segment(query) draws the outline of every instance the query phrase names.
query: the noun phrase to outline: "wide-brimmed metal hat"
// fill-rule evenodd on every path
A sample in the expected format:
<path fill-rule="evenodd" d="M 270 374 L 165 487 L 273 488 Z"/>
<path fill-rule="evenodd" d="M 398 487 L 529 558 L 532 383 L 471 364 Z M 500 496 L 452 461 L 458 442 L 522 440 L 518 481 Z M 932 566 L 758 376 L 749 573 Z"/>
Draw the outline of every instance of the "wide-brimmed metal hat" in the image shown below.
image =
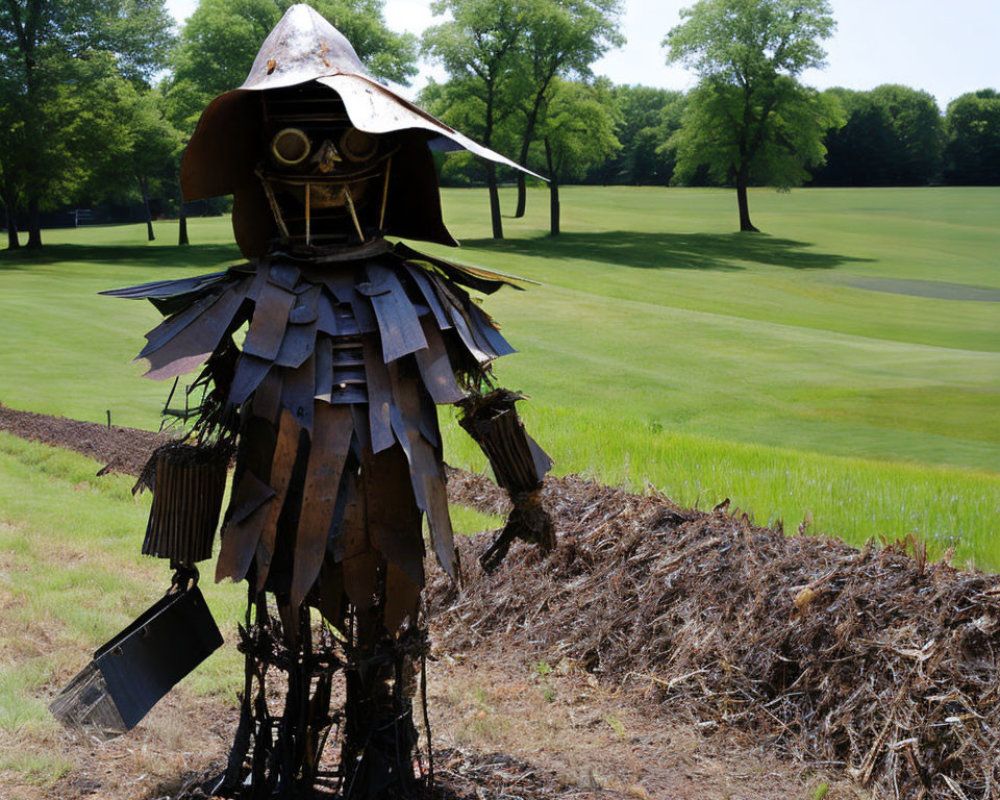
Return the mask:
<path fill-rule="evenodd" d="M 370 134 L 396 133 L 401 142 L 388 192 L 388 203 L 392 211 L 386 225 L 386 234 L 452 245 L 457 244 L 442 221 L 436 170 L 430 150 L 448 151 L 464 149 L 489 160 L 533 174 L 502 155 L 471 140 L 366 75 L 364 67 L 349 40 L 310 6 L 300 4 L 291 6 L 265 40 L 243 85 L 217 97 L 205 109 L 184 154 L 180 178 L 185 201 L 234 194 L 233 225 L 238 245 L 247 257 L 263 255 L 276 230 L 268 202 L 255 170 L 261 156 L 260 132 L 263 123 L 258 92 L 289 88 L 314 81 L 338 94 L 353 127 Z"/>

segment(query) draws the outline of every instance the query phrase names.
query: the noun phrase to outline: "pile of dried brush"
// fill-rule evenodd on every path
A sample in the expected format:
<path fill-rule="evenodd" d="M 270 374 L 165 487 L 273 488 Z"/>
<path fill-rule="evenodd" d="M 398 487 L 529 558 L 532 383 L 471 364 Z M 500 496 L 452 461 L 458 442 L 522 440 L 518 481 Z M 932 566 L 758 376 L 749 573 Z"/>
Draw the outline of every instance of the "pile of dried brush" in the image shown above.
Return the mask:
<path fill-rule="evenodd" d="M 435 640 L 454 650 L 486 645 L 519 650 L 529 659 L 569 658 L 603 678 L 648 689 L 666 713 L 687 715 L 700 725 L 737 727 L 793 757 L 809 762 L 842 766 L 878 798 L 1000 798 L 1000 577 L 927 562 L 911 544 L 857 550 L 837 540 L 816 536 L 791 536 L 752 525 L 743 513 L 683 511 L 664 498 L 633 495 L 573 478 L 549 482 L 546 499 L 557 520 L 559 546 L 547 556 L 523 545 L 515 548 L 499 571 L 486 576 L 471 563 L 489 542 L 483 535 L 465 550 L 467 581 L 461 593 L 439 579 L 429 591 Z M 492 510 L 500 501 L 479 482 L 452 479 L 454 496 Z"/>

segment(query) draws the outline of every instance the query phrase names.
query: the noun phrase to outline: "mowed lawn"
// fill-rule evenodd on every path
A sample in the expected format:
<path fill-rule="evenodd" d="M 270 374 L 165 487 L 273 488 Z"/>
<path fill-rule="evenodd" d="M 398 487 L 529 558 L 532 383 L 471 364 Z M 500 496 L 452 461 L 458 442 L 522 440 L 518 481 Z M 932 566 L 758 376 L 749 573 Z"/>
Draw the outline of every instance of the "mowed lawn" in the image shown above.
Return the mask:
<path fill-rule="evenodd" d="M 540 281 L 525 292 L 505 290 L 483 301 L 520 353 L 497 362 L 500 382 L 532 396 L 522 407 L 531 431 L 555 457 L 558 472 L 577 472 L 640 489 L 650 484 L 682 503 L 710 507 L 727 497 L 761 524 L 782 519 L 787 531 L 800 525 L 859 543 L 870 536 L 895 539 L 912 533 L 926 540 L 935 554 L 954 546 L 958 558 L 1000 570 L 997 522 L 1000 502 L 1000 188 L 754 191 L 750 208 L 761 235 L 736 234 L 735 195 L 725 190 L 573 187 L 563 189 L 563 235 L 547 237 L 547 192 L 531 189 L 526 219 L 505 219 L 507 239 L 490 240 L 485 191 L 445 190 L 445 218 L 464 246 L 461 250 L 417 244 L 428 251 Z M 176 224 L 158 224 L 159 242 L 146 245 L 140 225 L 45 232 L 49 246 L 41 255 L 0 255 L 0 403 L 102 422 L 109 409 L 116 424 L 154 427 L 169 387 L 140 380 L 141 366 L 129 362 L 158 316 L 149 304 L 98 297 L 100 289 L 209 271 L 238 260 L 227 218 L 191 221 L 193 247 L 175 248 Z M 480 469 L 483 463 L 458 427 L 447 418 L 449 461 Z M 505 210 L 513 207 L 513 193 L 503 194 Z"/>

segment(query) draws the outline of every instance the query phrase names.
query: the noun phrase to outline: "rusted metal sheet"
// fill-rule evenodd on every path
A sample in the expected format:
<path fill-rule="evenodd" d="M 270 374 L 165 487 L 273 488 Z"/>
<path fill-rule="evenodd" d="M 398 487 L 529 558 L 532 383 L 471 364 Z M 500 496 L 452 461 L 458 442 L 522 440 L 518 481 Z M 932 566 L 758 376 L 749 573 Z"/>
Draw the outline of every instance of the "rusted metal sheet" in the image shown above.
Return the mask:
<path fill-rule="evenodd" d="M 405 453 L 410 466 L 410 478 L 417 504 L 427 515 L 433 545 L 440 565 L 453 579 L 457 577 L 457 564 L 452 527 L 448 510 L 445 479 L 442 464 L 431 444 L 420 433 L 421 411 L 416 378 L 405 375 L 396 363 L 388 365 L 394 400 L 390 415 L 394 433 Z"/>
<path fill-rule="evenodd" d="M 489 349 L 498 356 L 513 354 L 516 350 L 507 341 L 493 323 L 492 319 L 476 305 L 472 304 L 469 309 L 469 316 L 480 334 L 487 344 Z"/>
<path fill-rule="evenodd" d="M 144 376 L 151 379 L 160 380 L 176 377 L 189 371 L 208 358 L 216 347 L 231 324 L 243 300 L 243 282 L 229 288 L 201 315 L 189 324 L 178 334 L 157 350 L 147 353 L 145 357 L 150 362 L 150 369 Z"/>
<path fill-rule="evenodd" d="M 414 354 L 423 382 L 435 403 L 442 404 L 453 404 L 466 396 L 455 380 L 453 368 L 448 357 L 444 342 L 437 327 L 430 318 L 424 317 L 420 320 L 427 344 L 427 348 L 414 352 Z"/>
<path fill-rule="evenodd" d="M 450 319 L 445 311 L 440 298 L 432 283 L 432 280 L 422 268 L 408 263 L 405 265 L 408 272 L 424 297 L 436 321 L 438 328 L 443 331 L 453 327 Z"/>
<path fill-rule="evenodd" d="M 243 345 L 243 352 L 265 359 L 273 361 L 279 352 L 288 321 L 288 316 L 297 298 L 294 294 L 269 281 L 262 289 L 261 294 L 253 314 L 253 318 Z"/>
<path fill-rule="evenodd" d="M 317 578 L 326 550 L 326 545 L 345 461 L 350 448 L 353 429 L 350 411 L 345 406 L 333 406 L 322 403 L 317 406 L 303 492 L 303 501 L 296 538 L 290 601 L 294 608 L 301 603 Z"/>
<path fill-rule="evenodd" d="M 377 264 L 369 264 L 367 270 L 369 281 L 358 286 L 358 292 L 369 298 L 376 316 L 381 342 L 384 362 L 389 363 L 417 350 L 428 347 L 414 307 L 398 278 L 392 270 Z"/>
<path fill-rule="evenodd" d="M 407 619 L 411 627 L 417 624 L 422 583 L 415 582 L 410 574 L 391 560 L 387 564 L 385 580 L 384 625 L 388 632 L 395 634 Z"/>
<path fill-rule="evenodd" d="M 331 336 L 335 336 L 342 333 L 338 325 L 333 301 L 328 293 L 324 291 L 320 295 L 317 304 L 317 326 L 318 330 Z"/>
<path fill-rule="evenodd" d="M 513 281 L 522 280 L 510 276 L 506 276 L 477 267 L 460 265 L 416 251 L 402 243 L 398 243 L 393 249 L 396 254 L 409 261 L 428 264 L 440 270 L 453 281 L 486 294 L 492 294 L 504 286 L 510 286 L 519 290 L 524 290 Z"/>
<path fill-rule="evenodd" d="M 320 287 L 315 287 L 300 296 L 290 312 L 289 321 L 279 350 L 274 362 L 280 366 L 298 368 L 314 351 L 317 327 L 317 306 Z"/>
<path fill-rule="evenodd" d="M 392 430 L 390 411 L 392 403 L 392 389 L 389 375 L 375 344 L 370 337 L 366 337 L 363 342 L 365 371 L 367 383 L 371 443 L 373 451 L 377 453 L 391 446 L 395 440 Z"/>
<path fill-rule="evenodd" d="M 283 260 L 279 260 L 271 263 L 267 277 L 268 282 L 290 292 L 294 290 L 299 280 L 300 274 L 299 268 L 293 264 Z"/>
<path fill-rule="evenodd" d="M 379 560 L 378 553 L 373 550 L 369 541 L 364 496 L 354 479 L 347 481 L 344 490 L 349 492 L 341 527 L 344 546 L 344 558 L 342 563 L 344 582 L 344 590 L 352 604 L 360 611 L 365 611 L 373 607 L 378 584 L 378 572 Z"/>
<path fill-rule="evenodd" d="M 237 405 L 242 405 L 257 388 L 264 379 L 272 365 L 271 361 L 243 353 L 240 357 L 231 385 L 228 402 Z"/>
<path fill-rule="evenodd" d="M 362 451 L 362 470 L 368 478 L 364 483 L 369 532 L 372 542 L 387 560 L 404 571 L 419 588 L 424 582 L 423 562 L 424 552 L 420 510 L 416 503 L 410 479 L 410 468 L 404 450 L 398 444 L 377 454 Z"/>
<path fill-rule="evenodd" d="M 378 323 L 369 299 L 355 291 L 352 296 L 350 304 L 358 330 L 362 333 L 371 333 L 378 330 Z"/>
<path fill-rule="evenodd" d="M 241 581 L 247 574 L 269 513 L 267 504 L 275 495 L 275 491 L 249 470 L 245 470 L 235 488 L 235 495 L 230 507 L 230 518 L 223 532 L 221 546 L 216 566 L 215 581 L 219 582 L 226 578 Z"/>
<path fill-rule="evenodd" d="M 321 335 L 317 339 L 315 351 L 315 372 L 314 399 L 331 403 L 331 389 L 333 377 L 333 352 L 331 339 Z"/>
<path fill-rule="evenodd" d="M 301 429 L 293 414 L 286 409 L 282 409 L 278 434 L 271 467 L 269 483 L 276 494 L 268 507 L 268 511 L 257 547 L 257 592 L 263 591 L 275 549 L 275 541 L 278 520 L 284 506 L 297 454 Z"/>
<path fill-rule="evenodd" d="M 311 430 L 313 426 L 315 383 L 315 359 L 311 355 L 301 366 L 293 370 L 284 370 L 284 378 L 281 401 L 283 409 L 289 410 L 295 417 L 299 425 L 306 430 Z"/>
<path fill-rule="evenodd" d="M 282 383 L 281 371 L 273 367 L 261 381 L 253 395 L 252 406 L 252 411 L 255 416 L 266 419 L 277 427 L 281 407 Z"/>
<path fill-rule="evenodd" d="M 181 332 L 217 301 L 221 295 L 221 291 L 210 291 L 197 299 L 184 309 L 168 317 L 158 326 L 146 334 L 147 343 L 137 358 L 145 358 L 147 354 L 160 348 Z"/>

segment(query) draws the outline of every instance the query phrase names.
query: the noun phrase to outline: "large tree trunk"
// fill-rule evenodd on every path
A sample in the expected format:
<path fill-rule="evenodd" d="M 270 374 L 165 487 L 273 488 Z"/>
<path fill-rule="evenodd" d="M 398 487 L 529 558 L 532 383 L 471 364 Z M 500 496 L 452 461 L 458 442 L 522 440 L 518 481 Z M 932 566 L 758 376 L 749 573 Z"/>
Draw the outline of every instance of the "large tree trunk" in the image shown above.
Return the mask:
<path fill-rule="evenodd" d="M 524 218 L 526 207 L 526 175 L 522 172 L 518 172 L 517 177 L 517 203 L 514 218 Z M 521 164 L 524 165 L 522 160 Z"/>
<path fill-rule="evenodd" d="M 182 203 L 179 215 L 178 242 L 178 246 L 189 245 L 187 218 Z"/>
<path fill-rule="evenodd" d="M 740 232 L 758 232 L 758 229 L 752 224 L 749 213 L 748 202 L 748 176 L 745 169 L 741 169 L 737 176 L 737 194 L 739 214 Z"/>
<path fill-rule="evenodd" d="M 148 241 L 155 241 L 155 237 L 152 223 L 148 189 L 148 180 L 142 176 L 137 176 L 142 198 L 144 214 L 147 227 L 147 233 Z"/>
<path fill-rule="evenodd" d="M 8 244 L 7 249 L 12 250 L 20 249 L 19 235 L 17 221 L 17 210 L 11 195 L 5 193 L 3 200 L 6 219 Z"/>
<path fill-rule="evenodd" d="M 560 232 L 560 208 L 558 175 L 554 169 L 550 144 L 547 137 L 544 142 L 548 172 L 549 172 L 550 208 L 550 236 L 557 236 Z"/>
<path fill-rule="evenodd" d="M 494 239 L 503 239 L 503 233 L 498 189 L 495 164 L 492 162 L 487 162 L 487 180 L 489 193 L 492 228 L 492 234 Z"/>
<path fill-rule="evenodd" d="M 33 197 L 28 201 L 28 236 L 27 247 L 30 249 L 38 249 L 42 247 L 42 242 L 38 199 Z"/>

